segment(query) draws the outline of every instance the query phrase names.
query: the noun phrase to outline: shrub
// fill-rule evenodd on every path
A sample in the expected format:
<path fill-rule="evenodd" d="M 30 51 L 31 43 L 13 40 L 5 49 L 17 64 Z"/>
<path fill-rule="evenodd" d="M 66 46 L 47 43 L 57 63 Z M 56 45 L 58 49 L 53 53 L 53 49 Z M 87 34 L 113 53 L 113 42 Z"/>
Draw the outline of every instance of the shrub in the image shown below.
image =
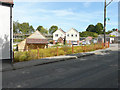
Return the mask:
<path fill-rule="evenodd" d="M 65 45 L 63 47 L 62 45 L 62 49 L 65 53 L 71 48 L 69 46 Z"/>
<path fill-rule="evenodd" d="M 64 51 L 59 49 L 58 51 L 58 55 L 65 55 L 65 52 Z"/>
<path fill-rule="evenodd" d="M 34 60 L 38 59 L 38 53 L 37 48 L 36 50 L 32 50 L 23 52 L 15 52 L 14 58 L 15 62 L 24 61 L 30 60 Z M 74 53 L 79 53 L 87 51 L 93 51 L 97 49 L 102 49 L 102 46 L 100 42 L 98 45 L 97 43 L 95 48 L 95 44 L 87 45 L 83 46 L 83 48 L 80 46 L 74 46 Z M 51 48 L 43 49 L 39 49 L 39 58 L 43 58 L 48 57 L 57 56 L 57 48 L 55 47 Z M 72 54 L 72 47 L 67 46 L 69 45 L 65 45 L 60 48 L 58 48 L 58 55 L 63 55 Z M 85 48 L 86 46 L 86 50 Z"/>

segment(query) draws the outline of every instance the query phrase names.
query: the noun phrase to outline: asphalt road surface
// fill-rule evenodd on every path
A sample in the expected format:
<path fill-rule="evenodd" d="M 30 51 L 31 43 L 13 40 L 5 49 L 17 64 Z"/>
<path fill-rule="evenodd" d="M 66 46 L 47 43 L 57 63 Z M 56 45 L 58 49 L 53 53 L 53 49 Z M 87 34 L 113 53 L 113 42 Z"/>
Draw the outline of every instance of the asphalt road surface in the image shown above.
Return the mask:
<path fill-rule="evenodd" d="M 11 71 L 3 72 L 3 88 L 117 88 L 118 86 L 118 51 L 112 51 L 107 53 L 103 53 L 96 55 L 90 56 L 82 58 L 74 59 L 71 60 L 58 62 L 44 65 L 29 67 L 31 68 L 27 68 Z"/>

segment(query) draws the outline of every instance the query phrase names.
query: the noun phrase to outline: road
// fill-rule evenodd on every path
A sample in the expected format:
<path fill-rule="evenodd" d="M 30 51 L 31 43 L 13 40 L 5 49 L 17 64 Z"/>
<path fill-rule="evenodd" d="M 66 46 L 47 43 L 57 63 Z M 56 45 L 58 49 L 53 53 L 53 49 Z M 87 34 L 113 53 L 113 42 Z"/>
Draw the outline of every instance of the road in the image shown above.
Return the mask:
<path fill-rule="evenodd" d="M 103 53 L 91 56 L 75 59 L 48 64 L 44 65 L 35 66 L 28 68 L 21 69 L 12 71 L 3 72 L 3 88 L 117 88 L 118 86 L 118 51 L 114 50 L 112 51 L 107 53 Z"/>

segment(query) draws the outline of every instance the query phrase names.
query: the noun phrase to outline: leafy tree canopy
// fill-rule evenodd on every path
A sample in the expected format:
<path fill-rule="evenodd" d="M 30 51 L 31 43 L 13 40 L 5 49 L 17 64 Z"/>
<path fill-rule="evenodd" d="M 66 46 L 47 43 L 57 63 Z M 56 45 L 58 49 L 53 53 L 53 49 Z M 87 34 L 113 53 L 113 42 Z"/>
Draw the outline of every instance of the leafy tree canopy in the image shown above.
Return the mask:
<path fill-rule="evenodd" d="M 94 26 L 95 25 L 91 24 L 87 27 L 86 31 L 93 32 L 100 34 L 104 33 L 103 32 L 103 24 L 102 23 L 98 23 Z"/>
<path fill-rule="evenodd" d="M 49 32 L 51 34 L 53 34 L 58 28 L 58 26 L 54 26 L 54 25 L 50 27 Z"/>
<path fill-rule="evenodd" d="M 86 30 L 87 31 L 91 32 L 95 32 L 95 26 L 92 24 L 88 26 Z"/>
<path fill-rule="evenodd" d="M 20 33 L 24 34 L 33 33 L 35 31 L 32 25 L 30 27 L 29 23 L 23 22 L 25 23 L 20 23 L 17 21 L 15 22 L 14 20 L 13 25 L 13 32 L 16 33 Z"/>
<path fill-rule="evenodd" d="M 99 34 L 102 34 L 103 30 L 103 24 L 101 23 L 97 23 L 95 26 L 95 32 Z"/>
<path fill-rule="evenodd" d="M 87 31 L 80 33 L 80 37 L 88 37 L 89 36 L 93 37 L 97 37 L 98 35 L 99 34 L 92 32 Z"/>
<path fill-rule="evenodd" d="M 48 30 L 46 29 L 42 26 L 38 26 L 37 29 L 39 31 L 43 34 L 48 34 Z"/>

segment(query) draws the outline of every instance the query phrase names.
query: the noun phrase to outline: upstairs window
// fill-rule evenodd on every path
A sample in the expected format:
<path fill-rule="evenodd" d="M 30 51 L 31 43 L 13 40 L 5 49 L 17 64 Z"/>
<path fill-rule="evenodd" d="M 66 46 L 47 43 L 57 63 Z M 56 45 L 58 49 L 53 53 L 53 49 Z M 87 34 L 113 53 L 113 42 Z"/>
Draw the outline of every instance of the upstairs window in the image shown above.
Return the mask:
<path fill-rule="evenodd" d="M 58 34 L 55 34 L 55 37 L 58 37 Z"/>
<path fill-rule="evenodd" d="M 73 37 L 73 34 L 71 34 L 71 37 Z"/>
<path fill-rule="evenodd" d="M 77 33 L 75 36 L 77 37 Z"/>

